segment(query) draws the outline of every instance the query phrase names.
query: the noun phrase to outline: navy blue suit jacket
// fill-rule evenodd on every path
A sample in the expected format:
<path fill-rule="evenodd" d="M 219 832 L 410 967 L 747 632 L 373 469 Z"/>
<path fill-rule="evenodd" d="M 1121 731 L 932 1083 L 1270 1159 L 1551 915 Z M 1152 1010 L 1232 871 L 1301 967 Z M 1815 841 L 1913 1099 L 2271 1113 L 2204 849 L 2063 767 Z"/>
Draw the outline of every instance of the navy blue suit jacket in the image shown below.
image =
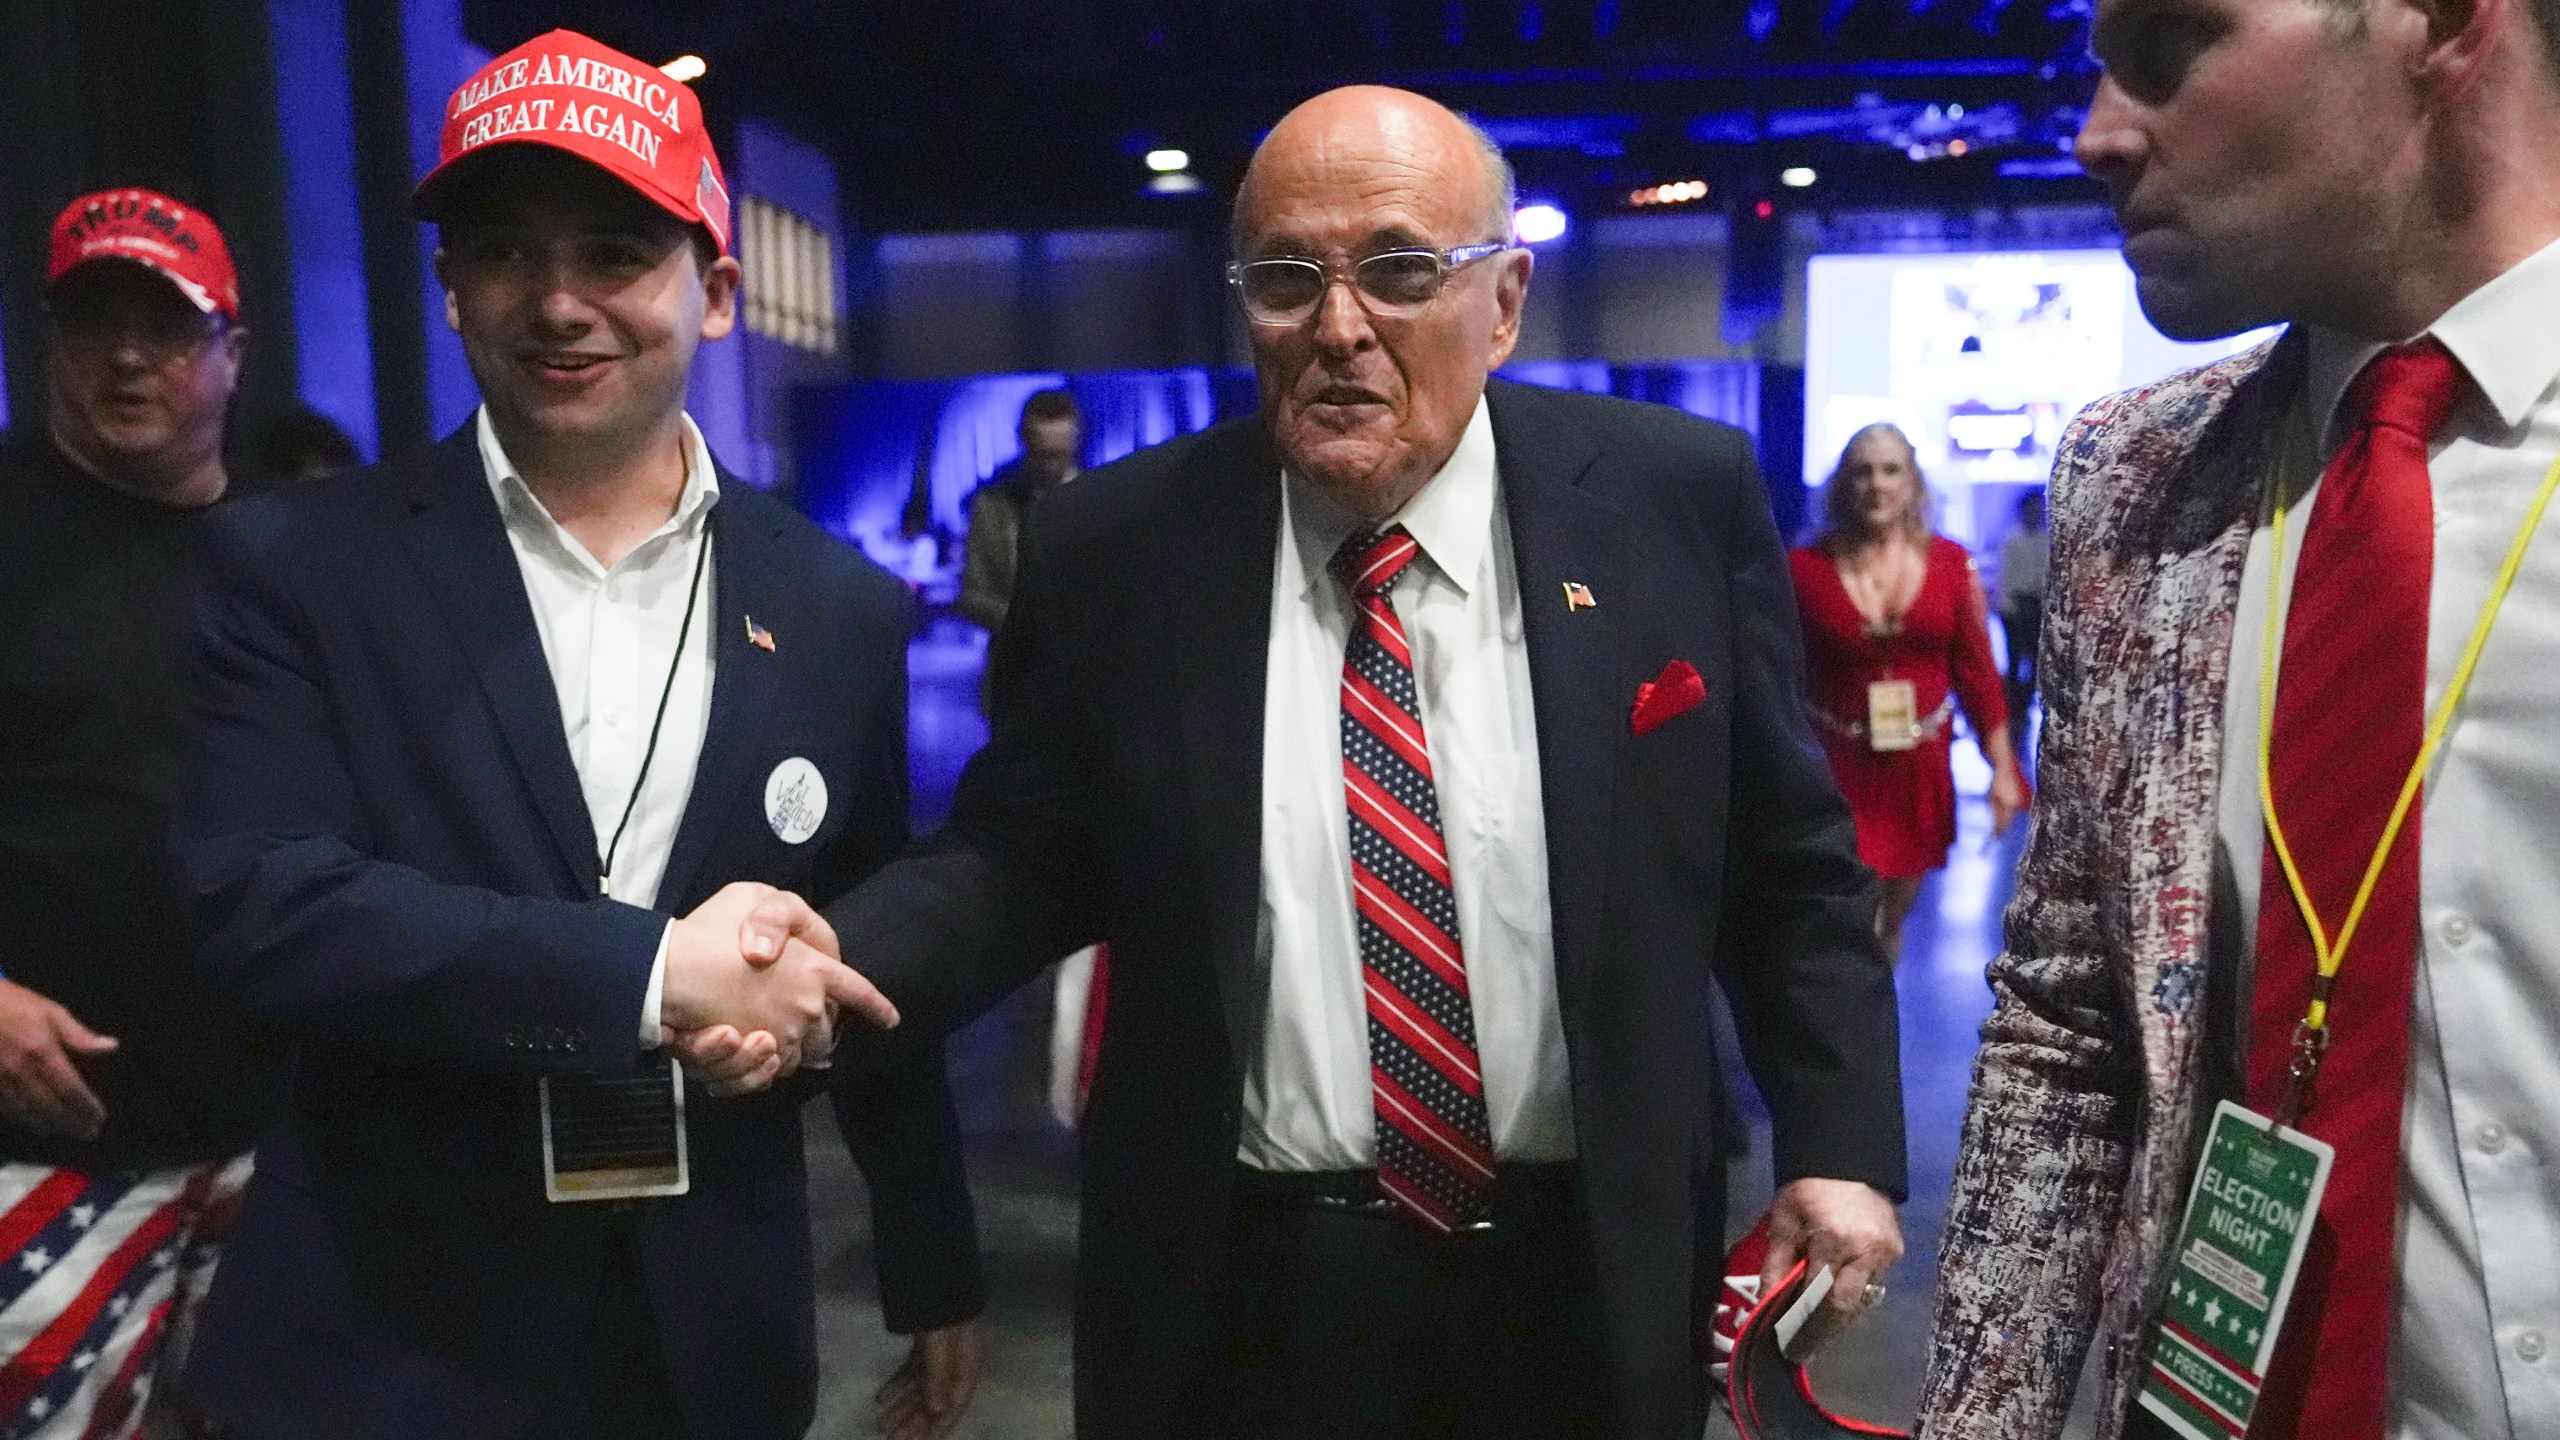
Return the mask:
<path fill-rule="evenodd" d="M 198 620 L 199 740 L 177 821 L 178 860 L 198 908 L 198 962 L 295 1048 L 290 1100 L 259 1146 L 257 1175 L 225 1254 L 190 1365 L 189 1384 L 216 1412 L 251 1435 L 471 1437 L 588 1434 L 583 1353 L 611 1265 L 636 1265 L 657 1322 L 660 1349 L 689 1434 L 798 1439 L 811 1420 L 815 1382 L 812 1275 L 799 1113 L 808 1085 L 741 1100 L 688 1091 L 692 1193 L 625 1206 L 545 1203 L 534 1082 L 546 1072 L 627 1072 L 644 1062 L 636 1027 L 664 924 L 731 880 L 760 880 L 823 900 L 891 855 L 906 835 L 905 662 L 911 600 L 896 581 L 771 497 L 727 476 L 710 519 L 717 582 L 698 619 L 716 637 L 715 681 L 706 739 L 654 913 L 597 896 L 596 849 L 532 611 L 469 430 L 414 459 L 236 506 L 208 526 Z M 974 1242 L 939 1052 L 838 1093 L 845 1129 L 873 1179 L 891 1324 L 914 1328 L 963 1318 L 977 1309 Z M 817 764 L 831 800 L 816 836 L 787 845 L 766 822 L 762 788 L 776 764 L 796 755 Z M 771 651 L 748 644 L 748 617 L 774 637 Z"/>

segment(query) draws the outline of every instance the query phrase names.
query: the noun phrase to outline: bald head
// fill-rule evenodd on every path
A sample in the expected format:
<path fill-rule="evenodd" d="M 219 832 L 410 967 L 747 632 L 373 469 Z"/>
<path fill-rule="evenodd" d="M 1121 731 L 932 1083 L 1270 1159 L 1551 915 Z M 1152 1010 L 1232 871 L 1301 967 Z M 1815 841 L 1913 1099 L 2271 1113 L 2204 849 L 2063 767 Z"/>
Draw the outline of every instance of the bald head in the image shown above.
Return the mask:
<path fill-rule="evenodd" d="M 1449 187 L 1472 200 L 1467 204 L 1484 238 L 1507 237 L 1516 194 L 1513 168 L 1491 137 L 1471 121 L 1426 96 L 1389 87 L 1360 85 L 1334 89 L 1300 104 L 1275 125 L 1257 149 L 1240 188 L 1232 218 L 1231 237 L 1241 251 L 1249 213 L 1256 202 L 1257 178 L 1276 171 L 1285 173 L 1316 160 L 1375 162 L 1394 168 L 1423 167 L 1436 187 Z"/>
<path fill-rule="evenodd" d="M 1510 247 L 1510 169 L 1489 137 L 1447 108 L 1410 92 L 1361 85 L 1332 91 L 1300 105 L 1275 126 L 1253 157 L 1236 204 L 1232 239 L 1237 260 L 1303 276 L 1310 261 L 1325 274 L 1313 310 L 1247 311 L 1264 416 L 1288 468 L 1358 514 L 1380 523 L 1397 514 L 1444 466 L 1478 409 L 1488 374 L 1512 353 L 1532 266 L 1528 252 Z M 1411 276 L 1418 266 L 1424 278 L 1419 302 Z"/>

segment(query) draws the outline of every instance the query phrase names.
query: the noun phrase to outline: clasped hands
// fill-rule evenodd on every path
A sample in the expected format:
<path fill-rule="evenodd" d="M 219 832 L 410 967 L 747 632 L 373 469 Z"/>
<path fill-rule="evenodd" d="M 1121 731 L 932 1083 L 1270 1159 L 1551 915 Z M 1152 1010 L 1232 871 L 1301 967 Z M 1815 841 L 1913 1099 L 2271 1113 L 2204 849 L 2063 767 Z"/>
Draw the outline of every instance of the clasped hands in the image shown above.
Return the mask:
<path fill-rule="evenodd" d="M 668 936 L 660 1011 L 663 1040 L 689 1070 L 719 1095 L 761 1091 L 805 1066 L 822 1064 L 833 1049 L 836 1022 L 845 1013 L 885 1030 L 898 1024 L 898 1011 L 875 986 L 842 962 L 839 941 L 822 915 L 796 895 L 750 881 L 729 884 L 690 914 L 674 922 Z"/>

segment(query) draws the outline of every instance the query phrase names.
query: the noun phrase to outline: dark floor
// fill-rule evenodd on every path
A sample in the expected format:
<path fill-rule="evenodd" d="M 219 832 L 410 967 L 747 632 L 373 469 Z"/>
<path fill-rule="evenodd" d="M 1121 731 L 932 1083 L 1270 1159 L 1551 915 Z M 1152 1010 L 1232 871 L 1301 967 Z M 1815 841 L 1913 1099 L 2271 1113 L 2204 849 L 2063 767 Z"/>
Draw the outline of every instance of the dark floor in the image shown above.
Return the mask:
<path fill-rule="evenodd" d="M 1921 1373 L 1940 1229 L 1978 1026 L 1990 1003 L 1982 972 L 1994 952 L 2023 826 L 1986 845 L 1985 771 L 1960 765 L 1960 835 L 1948 867 L 1929 883 L 1907 929 L 1899 988 L 1913 1198 L 1902 1214 L 1909 1250 L 1879 1311 L 1836 1341 L 1813 1368 L 1826 1399 L 1848 1413 L 1896 1425 L 1909 1424 Z M 954 1433 L 972 1440 L 1062 1440 L 1069 1435 L 1067 1322 L 1074 1251 L 1073 1144 L 1045 1110 L 1048 986 L 1036 984 L 960 1038 L 953 1051 L 990 1286 L 985 1380 L 975 1406 Z M 869 1395 L 903 1355 L 903 1343 L 880 1331 L 861 1185 L 821 1109 L 808 1125 L 820 1288 L 819 1331 L 824 1377 L 814 1438 L 870 1436 Z M 919 801 L 929 809 L 957 769 L 950 749 L 975 745 L 978 735 L 962 684 L 974 684 L 974 655 L 920 647 L 916 658 Z M 1756 1120 L 1753 1155 L 1735 1169 L 1731 1208 L 1737 1232 L 1755 1219 L 1770 1195 L 1764 1121 Z M 1732 1434 L 1719 1418 L 1709 1436 Z"/>

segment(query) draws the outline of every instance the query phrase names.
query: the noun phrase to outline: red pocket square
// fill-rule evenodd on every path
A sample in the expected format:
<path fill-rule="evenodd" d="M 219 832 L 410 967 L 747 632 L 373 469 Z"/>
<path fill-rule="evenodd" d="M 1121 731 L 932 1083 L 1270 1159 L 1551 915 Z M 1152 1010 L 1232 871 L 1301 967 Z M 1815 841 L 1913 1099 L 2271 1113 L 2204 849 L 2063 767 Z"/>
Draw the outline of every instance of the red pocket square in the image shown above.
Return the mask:
<path fill-rule="evenodd" d="M 1634 734 L 1641 736 L 1702 703 L 1706 697 L 1705 683 L 1696 668 L 1685 660 L 1673 660 L 1666 665 L 1657 678 L 1639 687 L 1631 718 Z"/>

